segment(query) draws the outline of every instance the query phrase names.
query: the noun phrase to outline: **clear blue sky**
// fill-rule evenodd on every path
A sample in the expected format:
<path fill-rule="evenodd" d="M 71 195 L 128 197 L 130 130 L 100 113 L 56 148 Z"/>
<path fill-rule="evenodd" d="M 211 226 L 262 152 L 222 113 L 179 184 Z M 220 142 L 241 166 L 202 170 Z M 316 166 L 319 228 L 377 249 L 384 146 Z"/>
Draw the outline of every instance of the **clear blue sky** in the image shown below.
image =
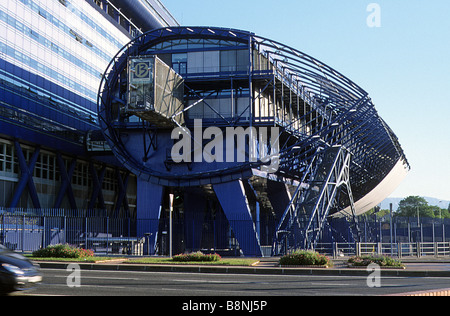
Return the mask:
<path fill-rule="evenodd" d="M 321 60 L 349 77 L 369 93 L 379 113 L 398 136 L 412 168 L 411 172 L 397 190 L 393 193 L 391 197 L 405 197 L 409 195 L 428 196 L 450 201 L 450 0 L 280 0 L 276 1 L 260 0 L 161 0 L 181 25 L 230 27 L 250 31 L 294 47 Z M 371 12 L 367 12 L 367 6 L 371 3 L 377 3 L 380 8 L 381 28 L 369 28 L 366 21 Z"/>

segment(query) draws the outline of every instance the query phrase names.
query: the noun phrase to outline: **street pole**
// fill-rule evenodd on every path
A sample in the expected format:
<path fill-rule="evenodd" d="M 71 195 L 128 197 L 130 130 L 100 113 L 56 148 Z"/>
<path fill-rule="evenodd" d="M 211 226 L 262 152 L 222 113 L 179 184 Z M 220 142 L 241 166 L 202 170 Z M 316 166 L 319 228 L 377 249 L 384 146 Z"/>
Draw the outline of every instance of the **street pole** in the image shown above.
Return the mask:
<path fill-rule="evenodd" d="M 393 238 L 392 221 L 392 203 L 390 203 L 390 242 L 391 258 L 393 255 Z"/>
<path fill-rule="evenodd" d="M 170 193 L 172 194 L 169 194 L 170 203 L 169 210 L 169 229 L 170 233 L 169 238 L 169 255 L 171 259 L 173 255 L 172 245 L 173 241 L 172 239 L 173 237 L 172 226 L 172 222 L 173 204 L 174 194 Z"/>
<path fill-rule="evenodd" d="M 420 227 L 419 218 L 419 206 L 417 206 L 417 223 L 418 227 Z"/>

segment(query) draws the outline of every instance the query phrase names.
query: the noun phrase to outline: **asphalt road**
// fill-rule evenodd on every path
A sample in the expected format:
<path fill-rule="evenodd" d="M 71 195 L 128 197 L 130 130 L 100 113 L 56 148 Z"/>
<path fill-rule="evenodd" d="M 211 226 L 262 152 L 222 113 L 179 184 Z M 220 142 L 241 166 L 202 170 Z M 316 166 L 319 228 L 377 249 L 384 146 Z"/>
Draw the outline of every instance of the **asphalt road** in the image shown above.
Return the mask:
<path fill-rule="evenodd" d="M 241 296 L 254 297 L 297 296 L 369 296 L 448 288 L 450 287 L 450 278 L 396 277 L 389 277 L 381 276 L 380 281 L 381 287 L 368 287 L 367 282 L 367 277 L 361 276 L 311 276 L 240 274 L 186 273 L 164 272 L 140 272 L 91 270 L 69 271 L 62 269 L 42 269 L 43 281 L 35 290 L 24 293 L 16 293 L 12 296 L 138 296 L 180 296 L 193 297 L 210 296 L 237 297 Z"/>

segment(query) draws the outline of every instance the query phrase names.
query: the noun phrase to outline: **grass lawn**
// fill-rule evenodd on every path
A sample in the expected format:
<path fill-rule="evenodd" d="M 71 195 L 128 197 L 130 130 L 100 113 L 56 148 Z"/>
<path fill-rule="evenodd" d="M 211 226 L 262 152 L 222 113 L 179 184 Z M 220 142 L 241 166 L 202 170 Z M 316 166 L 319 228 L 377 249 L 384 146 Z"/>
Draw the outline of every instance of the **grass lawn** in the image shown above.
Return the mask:
<path fill-rule="evenodd" d="M 124 259 L 124 263 L 135 264 L 170 264 L 185 265 L 189 264 L 202 265 L 214 265 L 237 266 L 250 266 L 255 263 L 259 261 L 258 259 L 238 258 L 223 258 L 219 261 L 211 262 L 176 262 L 171 259 L 172 258 L 162 257 L 132 258 L 128 259 L 124 257 L 88 257 L 80 259 L 66 258 L 36 258 L 32 256 L 25 256 L 29 259 L 35 261 L 42 261 L 63 262 L 94 263 L 98 261 L 108 261 Z"/>
<path fill-rule="evenodd" d="M 259 261 L 258 259 L 232 258 L 223 258 L 219 261 L 207 262 L 197 262 L 193 261 L 187 262 L 178 262 L 174 261 L 170 258 L 148 257 L 149 258 L 132 259 L 128 260 L 128 263 L 151 264 L 180 264 L 184 265 L 188 264 L 203 265 L 217 265 L 240 266 L 250 266 L 255 263 Z"/>
<path fill-rule="evenodd" d="M 114 257 L 95 257 L 75 258 L 64 258 L 54 257 L 56 258 L 48 257 L 43 258 L 39 257 L 34 257 L 30 255 L 25 255 L 29 260 L 36 261 L 41 261 L 62 262 L 71 262 L 84 263 L 82 262 L 89 263 L 94 263 L 98 261 L 109 261 L 122 259 L 126 260 L 126 258 Z"/>

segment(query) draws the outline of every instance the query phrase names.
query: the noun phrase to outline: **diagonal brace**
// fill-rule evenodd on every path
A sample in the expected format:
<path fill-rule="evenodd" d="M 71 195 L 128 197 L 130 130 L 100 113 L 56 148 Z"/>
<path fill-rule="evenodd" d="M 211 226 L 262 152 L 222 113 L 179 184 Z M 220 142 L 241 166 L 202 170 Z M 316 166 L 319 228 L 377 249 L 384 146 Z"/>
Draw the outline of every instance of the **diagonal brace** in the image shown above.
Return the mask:
<path fill-rule="evenodd" d="M 28 165 L 19 142 L 15 141 L 15 148 L 21 172 L 21 176 L 18 184 L 16 188 L 10 204 L 10 208 L 16 208 L 25 189 L 27 186 L 34 207 L 40 210 L 40 204 L 36 188 L 33 179 L 33 174 L 36 163 L 40 153 L 40 146 L 36 147 L 35 151 L 32 156 Z"/>

